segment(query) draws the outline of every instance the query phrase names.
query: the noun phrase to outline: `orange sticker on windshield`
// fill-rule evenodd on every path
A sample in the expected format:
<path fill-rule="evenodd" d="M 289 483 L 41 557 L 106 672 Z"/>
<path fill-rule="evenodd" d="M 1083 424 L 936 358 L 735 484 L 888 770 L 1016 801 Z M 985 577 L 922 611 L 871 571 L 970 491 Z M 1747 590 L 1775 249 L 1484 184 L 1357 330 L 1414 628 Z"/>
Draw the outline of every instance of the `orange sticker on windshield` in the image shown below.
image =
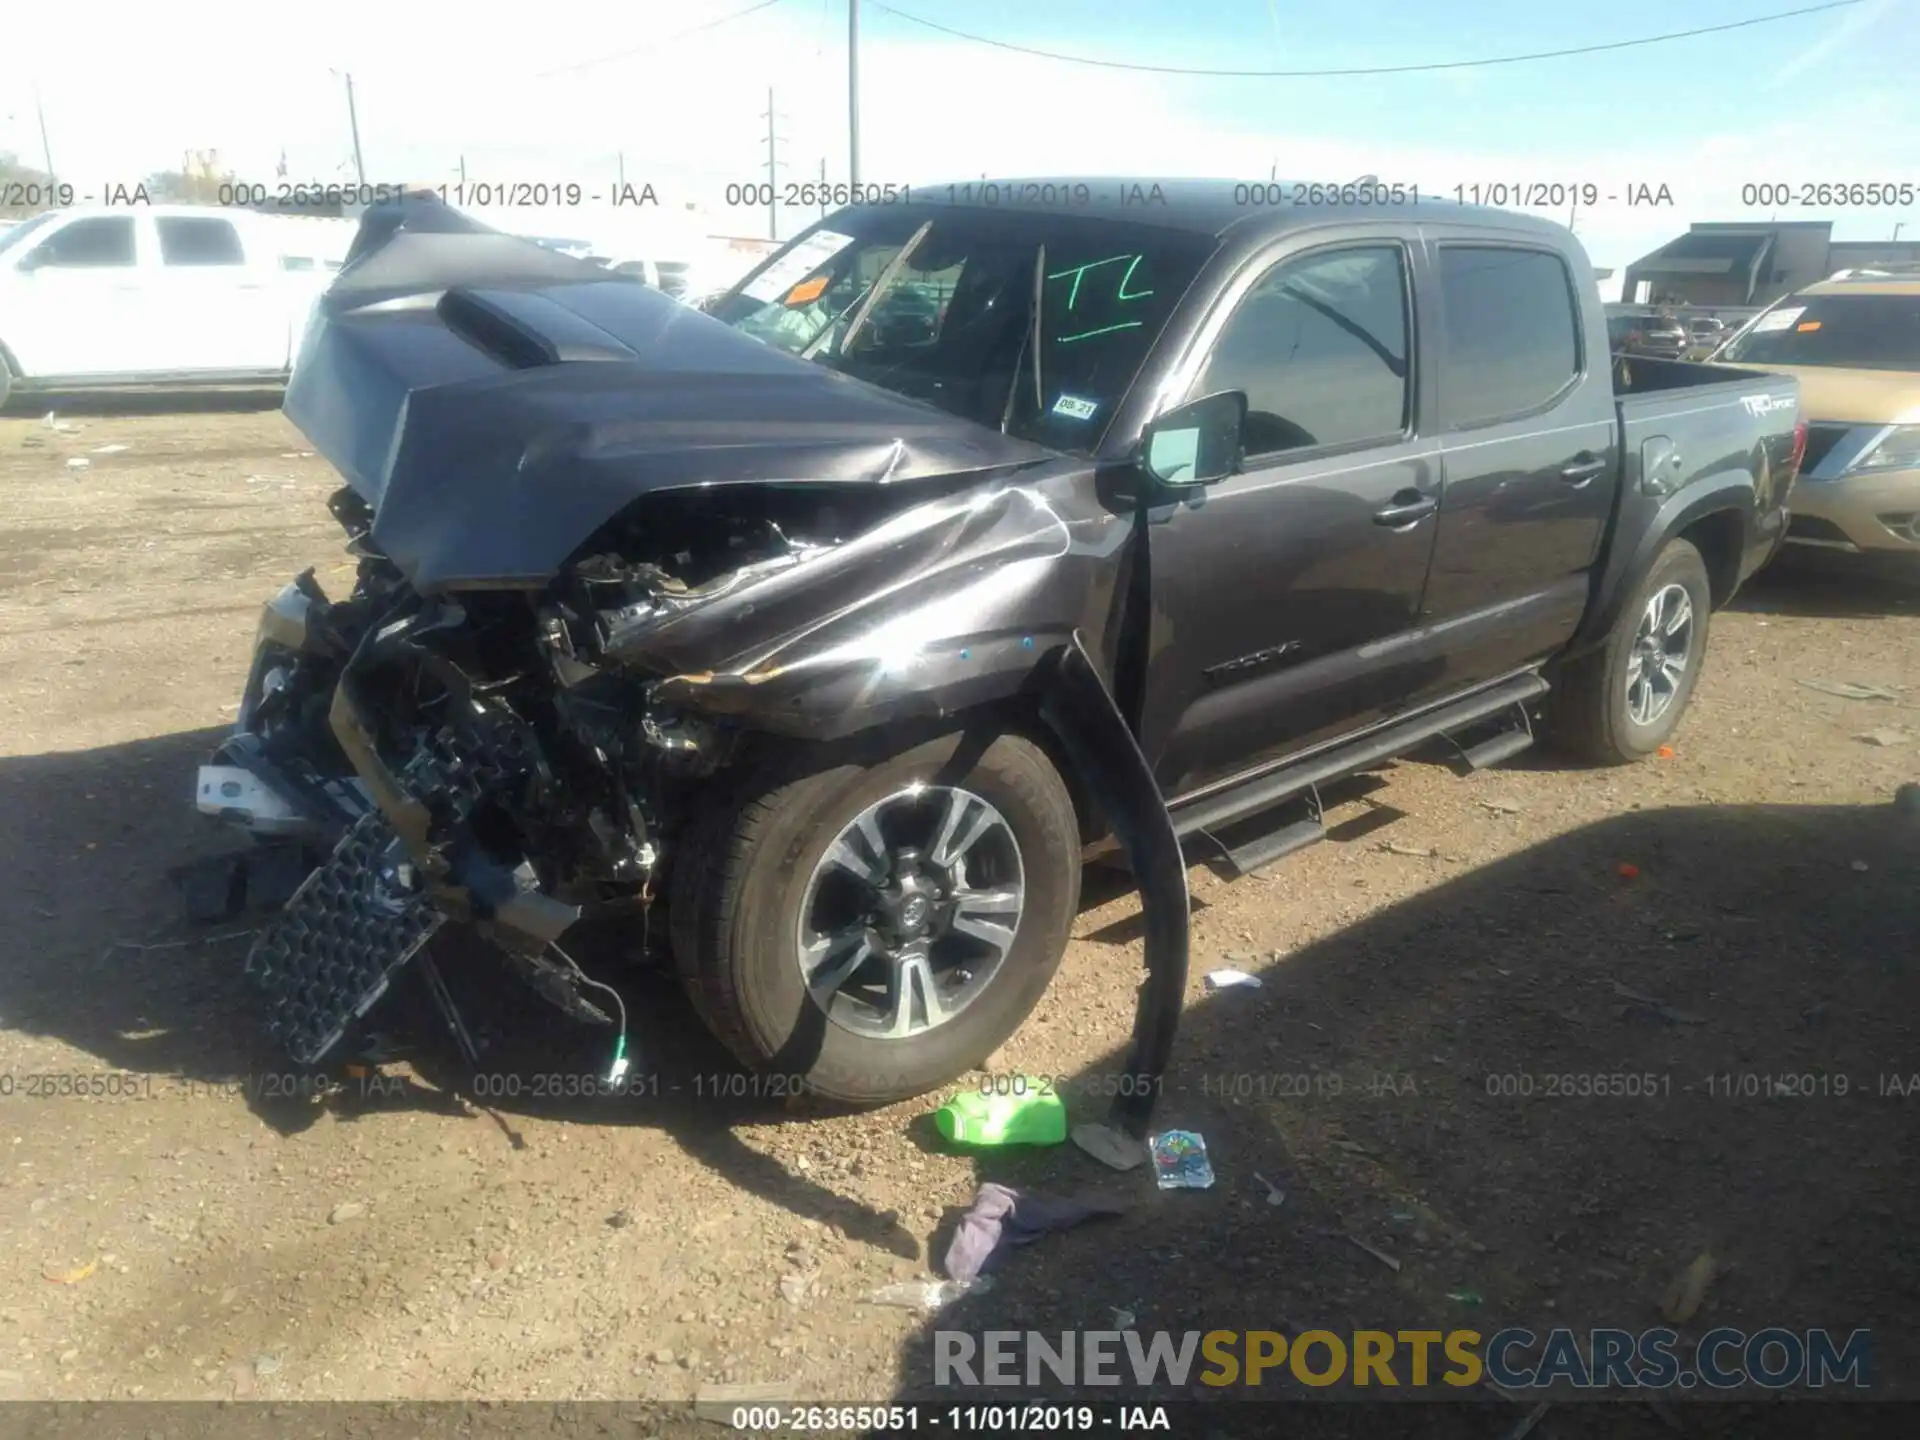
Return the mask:
<path fill-rule="evenodd" d="M 787 295 L 783 303 L 788 307 L 795 307 L 809 304 L 816 300 L 824 293 L 830 277 L 823 275 L 812 280 L 803 282 L 795 286 Z"/>
<path fill-rule="evenodd" d="M 1822 326 L 1822 322 L 1818 321 L 1813 321 L 1800 324 L 1796 328 L 1797 333 L 1804 333 L 1819 330 Z"/>

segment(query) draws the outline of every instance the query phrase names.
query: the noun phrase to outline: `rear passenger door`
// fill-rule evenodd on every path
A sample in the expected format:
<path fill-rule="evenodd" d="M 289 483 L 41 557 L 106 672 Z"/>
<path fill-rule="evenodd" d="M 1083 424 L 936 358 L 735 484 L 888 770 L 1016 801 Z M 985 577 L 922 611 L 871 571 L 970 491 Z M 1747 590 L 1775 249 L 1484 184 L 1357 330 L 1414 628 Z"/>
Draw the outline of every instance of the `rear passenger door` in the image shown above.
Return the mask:
<path fill-rule="evenodd" d="M 1572 636 L 1586 608 L 1590 577 L 1616 497 L 1619 461 L 1609 355 L 1589 341 L 1582 299 L 1567 261 L 1554 247 L 1491 236 L 1485 239 L 1443 238 L 1434 246 L 1434 288 L 1439 316 L 1437 393 L 1440 457 L 1444 480 L 1434 553 L 1423 606 L 1426 623 L 1446 628 L 1442 669 L 1427 694 L 1440 695 L 1522 668 L 1552 653 Z"/>
<path fill-rule="evenodd" d="M 1245 283 L 1230 289 L 1198 340 L 1201 357 L 1183 398 L 1235 390 L 1248 394 L 1244 470 L 1154 514 L 1148 537 L 1154 616 L 1152 679 L 1143 703 L 1142 740 L 1170 799 L 1394 712 L 1419 688 L 1423 669 L 1386 641 L 1415 626 L 1435 530 L 1440 476 L 1435 443 L 1421 434 L 1412 294 L 1420 249 L 1412 232 L 1315 246 L 1254 267 Z"/>
<path fill-rule="evenodd" d="M 266 262 L 278 266 L 278 256 L 249 255 L 239 228 L 229 217 L 162 215 L 155 218 L 161 264 L 157 284 L 169 322 L 168 345 L 160 368 L 170 372 L 219 372 L 270 373 L 286 365 L 288 315 L 281 302 L 278 271 L 270 271 Z"/>

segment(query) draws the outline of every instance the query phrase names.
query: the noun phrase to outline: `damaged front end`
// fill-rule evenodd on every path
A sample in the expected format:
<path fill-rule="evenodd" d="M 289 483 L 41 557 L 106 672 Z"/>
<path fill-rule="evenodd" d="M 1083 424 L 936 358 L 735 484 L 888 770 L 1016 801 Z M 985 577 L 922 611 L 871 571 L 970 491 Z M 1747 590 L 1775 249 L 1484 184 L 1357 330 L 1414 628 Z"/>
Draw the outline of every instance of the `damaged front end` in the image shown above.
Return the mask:
<path fill-rule="evenodd" d="M 614 1023 L 588 991 L 609 996 L 622 1028 L 611 1079 L 625 1070 L 625 1018 L 619 997 L 586 976 L 557 943 L 580 921 L 611 917 L 642 949 L 669 930 L 651 914 L 694 826 L 780 750 L 1007 705 L 1046 720 L 1146 886 L 1151 935 L 1133 1068 L 1158 1084 L 1184 984 L 1186 897 L 1177 841 L 1148 769 L 1105 684 L 1136 516 L 1095 499 L 1085 472 L 1050 452 L 782 354 L 667 299 L 433 210 L 425 229 L 372 225 L 313 320 L 288 392 L 287 414 L 348 481 L 331 503 L 359 565 L 352 592 L 336 601 L 307 572 L 267 605 L 237 726 L 198 776 L 199 808 L 314 861 L 246 962 L 272 1032 L 298 1064 L 323 1063 L 408 965 L 417 969 L 470 1061 L 477 1053 L 429 945 L 449 922 L 476 929 L 542 997 L 583 1021 Z"/>

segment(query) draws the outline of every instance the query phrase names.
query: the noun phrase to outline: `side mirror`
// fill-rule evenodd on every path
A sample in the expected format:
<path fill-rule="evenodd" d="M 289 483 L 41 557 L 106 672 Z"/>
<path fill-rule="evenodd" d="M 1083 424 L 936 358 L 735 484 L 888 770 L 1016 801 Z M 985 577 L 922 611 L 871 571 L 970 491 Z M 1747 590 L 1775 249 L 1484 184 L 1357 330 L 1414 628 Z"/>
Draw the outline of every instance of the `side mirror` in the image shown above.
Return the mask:
<path fill-rule="evenodd" d="M 1170 487 L 1213 484 L 1241 470 L 1244 426 L 1249 402 L 1244 391 L 1225 391 L 1192 400 L 1162 413 L 1147 425 L 1141 441 L 1140 465 L 1155 480 Z"/>

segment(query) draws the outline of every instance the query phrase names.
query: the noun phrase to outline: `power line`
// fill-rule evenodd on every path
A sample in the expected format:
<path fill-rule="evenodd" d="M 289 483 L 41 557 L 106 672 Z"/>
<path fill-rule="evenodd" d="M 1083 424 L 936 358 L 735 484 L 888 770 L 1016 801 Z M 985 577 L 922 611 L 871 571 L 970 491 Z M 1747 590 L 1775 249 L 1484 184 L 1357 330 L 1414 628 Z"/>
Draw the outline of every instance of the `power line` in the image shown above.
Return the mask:
<path fill-rule="evenodd" d="M 906 21 L 955 38 L 990 47 L 1072 64 L 1138 72 L 1222 78 L 1307 78 L 1368 76 L 1457 70 L 1614 51 L 1740 29 L 1858 5 L 1862 0 L 1831 0 L 1827 3 L 1737 21 L 1634 39 L 1514 55 L 1460 61 L 1409 65 L 1305 70 L 1237 70 L 1190 68 L 1120 62 L 1048 51 L 960 31 L 899 10 L 881 0 L 869 0 L 878 9 Z"/>
<path fill-rule="evenodd" d="M 679 41 L 752 15 L 781 2 L 781 0 L 760 0 L 760 2 L 716 19 L 627 50 L 576 62 L 536 74 L 533 78 L 544 79 L 648 54 L 661 46 Z"/>

